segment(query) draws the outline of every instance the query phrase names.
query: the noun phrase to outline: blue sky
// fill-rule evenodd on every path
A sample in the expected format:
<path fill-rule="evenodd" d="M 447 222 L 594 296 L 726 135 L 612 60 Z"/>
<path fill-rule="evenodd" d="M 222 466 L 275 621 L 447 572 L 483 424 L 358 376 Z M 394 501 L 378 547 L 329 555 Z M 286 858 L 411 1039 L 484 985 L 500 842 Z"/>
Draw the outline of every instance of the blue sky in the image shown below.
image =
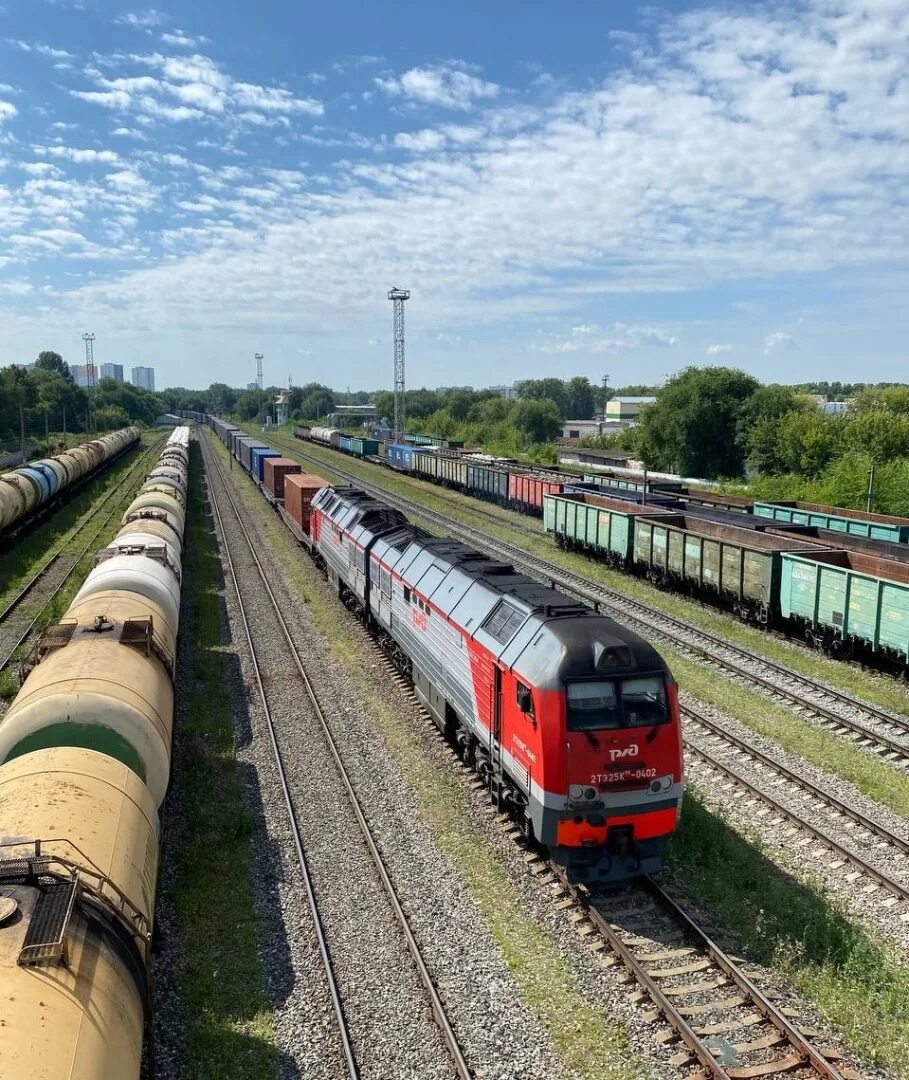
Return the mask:
<path fill-rule="evenodd" d="M 388 386 L 392 366 L 390 286 L 411 288 L 407 311 L 408 385 L 488 384 L 551 374 L 609 375 L 613 384 L 658 380 L 692 363 L 730 363 L 771 381 L 906 379 L 909 259 L 909 0 L 646 6 L 593 0 L 395 3 L 193 2 L 148 8 L 98 0 L 0 0 L 0 301 L 2 362 L 25 361 L 49 347 L 78 362 L 83 329 L 96 333 L 96 360 L 155 366 L 158 386 L 248 382 L 261 350 L 268 383 L 323 381 L 339 388 Z"/>

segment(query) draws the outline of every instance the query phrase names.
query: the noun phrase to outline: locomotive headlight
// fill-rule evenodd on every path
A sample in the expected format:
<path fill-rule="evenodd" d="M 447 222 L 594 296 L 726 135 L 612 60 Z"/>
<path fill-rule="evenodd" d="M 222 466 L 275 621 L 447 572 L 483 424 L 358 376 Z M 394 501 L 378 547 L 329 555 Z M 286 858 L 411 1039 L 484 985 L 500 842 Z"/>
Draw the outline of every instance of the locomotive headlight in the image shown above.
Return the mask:
<path fill-rule="evenodd" d="M 569 798 L 574 801 L 581 800 L 584 795 L 584 788 L 580 785 L 573 785 L 575 784 L 569 786 Z"/>
<path fill-rule="evenodd" d="M 658 794 L 666 791 L 671 788 L 673 781 L 673 775 L 669 774 L 653 779 L 648 787 L 651 794 Z"/>

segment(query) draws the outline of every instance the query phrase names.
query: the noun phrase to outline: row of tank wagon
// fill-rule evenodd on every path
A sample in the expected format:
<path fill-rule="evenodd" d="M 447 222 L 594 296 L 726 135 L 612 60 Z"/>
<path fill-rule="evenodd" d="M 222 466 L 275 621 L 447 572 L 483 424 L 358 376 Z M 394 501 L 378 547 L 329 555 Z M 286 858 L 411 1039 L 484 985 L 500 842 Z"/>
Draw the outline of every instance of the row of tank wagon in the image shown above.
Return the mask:
<path fill-rule="evenodd" d="M 449 451 L 424 452 L 397 443 L 385 446 L 385 462 L 391 467 L 462 492 L 543 517 L 545 528 L 559 544 L 603 559 L 624 570 L 640 574 L 659 584 L 721 605 L 743 619 L 796 634 L 837 657 L 872 656 L 903 669 L 909 662 L 909 519 L 799 501 L 766 502 L 666 478 L 655 480 L 636 470 L 603 470 L 576 478 L 511 463 L 482 463 L 476 456 Z"/>
<path fill-rule="evenodd" d="M 22 524 L 74 485 L 106 465 L 139 440 L 140 433 L 137 427 L 128 427 L 100 437 L 48 458 L 32 461 L 21 467 L 0 475 L 0 532 Z"/>
<path fill-rule="evenodd" d="M 406 675 L 438 725 L 500 799 L 500 803 L 575 876 L 611 882 L 659 870 L 664 843 L 676 828 L 682 793 L 682 761 L 677 689 L 663 660 L 646 642 L 611 620 L 450 537 L 436 538 L 408 522 L 402 513 L 354 488 L 329 486 L 321 477 L 299 473 L 300 465 L 282 457 L 265 458 L 261 477 L 252 452 L 245 457 L 242 434 L 232 425 L 211 416 L 209 425 L 251 476 L 297 538 L 320 561 L 345 604 L 361 613 Z M 275 476 L 283 472 L 283 503 Z"/>
<path fill-rule="evenodd" d="M 5 1080 L 131 1080 L 140 1076 L 144 1033 L 149 1019 L 149 965 L 160 842 L 159 811 L 168 785 L 174 701 L 173 677 L 178 629 L 187 490 L 189 428 L 179 427 L 172 433 L 154 468 L 125 512 L 116 539 L 96 556 L 95 564 L 60 623 L 45 633 L 26 664 L 20 691 L 0 723 L 0 874 L 0 1075 Z"/>

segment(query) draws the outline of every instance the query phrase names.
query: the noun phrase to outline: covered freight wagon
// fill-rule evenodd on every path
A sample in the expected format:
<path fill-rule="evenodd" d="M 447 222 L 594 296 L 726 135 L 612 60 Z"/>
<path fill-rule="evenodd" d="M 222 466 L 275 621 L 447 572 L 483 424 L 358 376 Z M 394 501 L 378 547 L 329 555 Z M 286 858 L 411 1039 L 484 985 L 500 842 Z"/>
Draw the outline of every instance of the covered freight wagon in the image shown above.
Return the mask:
<path fill-rule="evenodd" d="M 753 512 L 757 515 L 796 524 L 809 525 L 849 534 L 900 543 L 909 543 L 909 519 L 888 515 L 877 514 L 830 506 L 797 501 L 788 501 L 777 503 L 755 502 Z"/>
<path fill-rule="evenodd" d="M 781 572 L 781 557 L 784 552 L 818 552 L 817 548 L 798 540 L 679 515 L 662 518 L 638 517 L 635 522 L 634 559 L 637 568 L 657 582 L 669 582 L 723 602 L 739 616 L 765 623 L 770 621 L 777 606 Z"/>
<path fill-rule="evenodd" d="M 780 611 L 782 616 L 802 625 L 811 641 L 840 655 L 848 655 L 856 644 L 877 654 L 897 659 L 904 665 L 909 659 L 909 566 L 859 552 L 817 550 L 813 552 L 786 553 L 781 558 Z"/>

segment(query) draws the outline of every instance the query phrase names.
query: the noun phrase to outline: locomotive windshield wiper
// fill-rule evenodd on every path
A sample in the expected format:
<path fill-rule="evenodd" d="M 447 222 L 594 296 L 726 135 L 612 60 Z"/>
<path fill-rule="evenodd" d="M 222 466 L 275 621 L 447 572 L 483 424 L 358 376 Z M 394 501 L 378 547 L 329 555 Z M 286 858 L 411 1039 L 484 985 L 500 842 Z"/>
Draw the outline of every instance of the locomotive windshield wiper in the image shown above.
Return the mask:
<path fill-rule="evenodd" d="M 584 733 L 593 746 L 597 747 L 601 744 L 595 735 L 592 730 L 588 729 L 584 729 Z"/>

